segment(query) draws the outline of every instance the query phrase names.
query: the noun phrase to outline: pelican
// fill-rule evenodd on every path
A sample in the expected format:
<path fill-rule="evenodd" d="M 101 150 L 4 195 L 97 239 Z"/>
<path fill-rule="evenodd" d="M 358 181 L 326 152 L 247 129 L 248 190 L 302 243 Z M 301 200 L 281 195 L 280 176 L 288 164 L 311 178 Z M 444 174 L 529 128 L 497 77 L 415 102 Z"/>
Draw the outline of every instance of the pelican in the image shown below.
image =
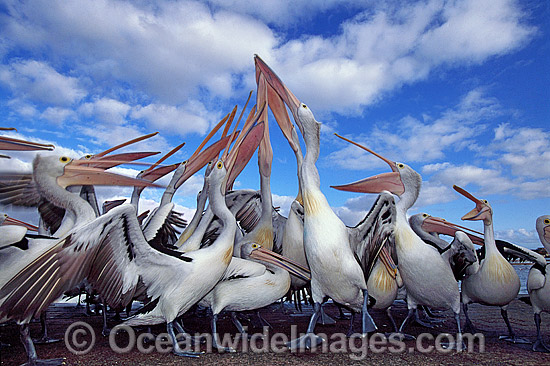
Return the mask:
<path fill-rule="evenodd" d="M 32 197 L 41 195 L 46 199 L 72 212 L 75 219 L 74 229 L 66 237 L 59 239 L 37 239 L 29 240 L 29 249 L 24 251 L 11 247 L 3 250 L 0 259 L 3 270 L 0 274 L 0 322 L 15 320 L 20 326 L 20 336 L 27 352 L 29 365 L 39 363 L 33 343 L 30 337 L 28 324 L 31 319 L 38 316 L 47 308 L 50 303 L 59 297 L 67 290 L 75 286 L 81 279 L 69 277 L 58 281 L 48 288 L 43 286 L 50 279 L 42 267 L 32 265 L 45 260 L 51 264 L 51 254 L 71 243 L 72 236 L 76 231 L 95 219 L 95 214 L 91 206 L 77 195 L 70 192 L 64 188 L 70 185 L 95 184 L 124 185 L 151 185 L 151 183 L 138 180 L 105 172 L 101 169 L 84 166 L 84 162 L 65 157 L 52 156 L 44 157 L 37 155 L 33 161 L 32 186 L 27 188 L 30 192 L 33 188 L 37 192 L 29 195 L 29 201 Z M 78 271 L 80 262 L 70 262 L 65 262 L 69 269 Z M 24 281 L 26 286 L 22 289 L 16 285 L 18 279 Z M 68 274 L 57 270 L 48 273 L 59 276 Z M 62 359 L 51 360 L 51 364 L 61 364 Z M 12 291 L 24 291 L 12 296 Z M 33 277 L 25 277 L 25 273 L 30 275 L 36 273 Z"/>
<path fill-rule="evenodd" d="M 534 313 L 534 319 L 537 331 L 537 339 L 532 347 L 533 351 L 539 351 L 550 352 L 550 347 L 543 342 L 540 328 L 541 320 L 541 311 L 550 312 L 550 272 L 545 258 L 539 255 L 539 257 L 535 264 L 531 269 L 529 273 L 527 286 Z M 550 215 L 544 215 L 537 218 L 536 223 L 536 230 L 539 236 L 541 242 L 548 253 L 550 253 Z"/>
<path fill-rule="evenodd" d="M 265 80 L 289 107 L 305 141 L 306 153 L 301 166 L 299 177 L 304 207 L 304 248 L 311 272 L 311 283 L 314 311 L 307 329 L 307 334 L 289 343 L 290 348 L 309 348 L 313 344 L 322 343 L 322 338 L 314 334 L 315 325 L 320 315 L 321 304 L 327 296 L 352 310 L 352 325 L 355 312 L 362 311 L 362 334 L 378 329 L 367 311 L 369 297 L 366 282 L 376 258 L 386 238 L 382 236 L 380 241 L 364 242 L 357 248 L 359 252 L 354 252 L 351 246 L 348 229 L 333 211 L 320 188 L 320 178 L 315 164 L 319 155 L 320 143 L 320 123 L 316 121 L 310 109 L 296 98 L 277 76 L 257 55 L 256 62 Z M 288 137 L 291 133 L 290 126 L 278 120 L 279 125 Z"/>
<path fill-rule="evenodd" d="M 476 204 L 475 208 L 461 218 L 464 220 L 482 220 L 484 225 L 484 237 L 485 257 L 481 260 L 478 272 L 469 276 L 462 281 L 462 302 L 467 324 L 473 328 L 467 312 L 467 305 L 472 302 L 501 307 L 501 314 L 508 328 L 508 336 L 503 336 L 499 338 L 516 343 L 531 343 L 516 336 L 509 321 L 507 311 L 508 304 L 515 299 L 519 292 L 520 286 L 519 276 L 512 266 L 499 251 L 494 238 L 492 209 L 487 200 L 478 199 L 462 188 L 455 185 L 452 187 L 459 193 L 471 200 Z M 527 249 L 518 247 L 526 253 Z"/>
<path fill-rule="evenodd" d="M 407 299 L 408 313 L 399 330 L 401 333 L 415 313 L 416 308 L 420 305 L 425 305 L 435 308 L 450 309 L 454 312 L 458 330 L 461 334 L 460 317 L 460 295 L 457 282 L 450 267 L 435 248 L 425 244 L 421 238 L 413 231 L 408 222 L 406 212 L 415 202 L 419 194 L 422 180 L 420 175 L 409 166 L 403 163 L 394 162 L 361 145 L 362 148 L 380 158 L 390 166 L 392 172 L 380 174 L 354 183 L 333 187 L 342 190 L 369 193 L 379 193 L 384 190 L 388 190 L 400 197 L 396 205 L 396 216 L 394 232 L 395 238 L 395 246 L 400 274 L 407 291 Z M 457 347 L 464 346 L 457 343 Z"/>
<path fill-rule="evenodd" d="M 28 242 L 25 238 L 28 231 L 38 231 L 38 227 L 16 219 L 11 217 L 3 212 L 0 216 L 0 250 L 6 248 L 10 246 L 14 246 L 25 250 L 28 246 Z"/>
<path fill-rule="evenodd" d="M 213 336 L 213 345 L 219 349 L 228 352 L 236 352 L 231 347 L 223 348 L 218 344 L 217 325 L 218 314 L 225 310 L 232 312 L 232 318 L 241 333 L 244 333 L 244 329 L 233 313 L 237 311 L 253 310 L 261 308 L 273 303 L 285 295 L 290 287 L 290 273 L 307 281 L 309 280 L 309 271 L 296 263 L 267 249 L 263 248 L 259 244 L 251 242 L 241 242 L 239 246 L 240 250 L 239 257 L 233 257 L 223 280 L 222 280 L 201 300 L 200 305 L 211 307 L 213 315 L 211 323 Z"/>
<path fill-rule="evenodd" d="M 479 270 L 479 266 L 477 254 L 471 238 L 467 233 L 460 231 L 461 227 L 453 224 L 441 218 L 434 217 L 426 213 L 419 213 L 409 217 L 409 224 L 413 230 L 426 244 L 434 246 L 441 254 L 444 259 L 449 263 L 457 281 L 462 280 L 467 276 L 474 274 Z M 449 243 L 438 236 L 438 234 L 443 234 L 455 237 L 453 241 Z"/>

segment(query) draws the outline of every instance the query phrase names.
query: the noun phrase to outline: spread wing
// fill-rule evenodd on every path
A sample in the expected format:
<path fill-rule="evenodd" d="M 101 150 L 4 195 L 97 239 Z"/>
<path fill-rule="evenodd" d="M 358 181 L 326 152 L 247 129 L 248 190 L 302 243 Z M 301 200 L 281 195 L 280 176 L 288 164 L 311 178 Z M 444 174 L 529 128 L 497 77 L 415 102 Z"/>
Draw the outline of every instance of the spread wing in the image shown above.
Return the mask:
<path fill-rule="evenodd" d="M 182 214 L 173 210 L 174 204 L 172 203 L 168 203 L 156 209 L 147 219 L 143 225 L 143 229 L 146 240 L 155 248 L 166 247 L 170 249 L 176 249 L 173 245 L 177 240 L 181 230 L 187 226 L 187 222 L 183 219 Z"/>
<path fill-rule="evenodd" d="M 393 197 L 390 193 L 383 192 L 378 197 L 371 209 L 364 219 L 356 226 L 348 229 L 351 247 L 356 257 L 362 268 L 366 280 L 368 279 L 375 263 L 384 246 L 391 256 L 395 258 L 395 246 L 393 234 L 396 215 L 395 202 Z"/>
<path fill-rule="evenodd" d="M 546 268 L 546 261 L 544 257 L 538 253 L 529 249 L 523 247 L 506 241 L 497 239 L 495 240 L 497 248 L 502 255 L 509 261 L 515 260 L 526 261 L 534 262 L 538 267 L 542 268 Z M 483 246 L 476 250 L 478 257 L 479 261 L 483 260 L 485 256 L 485 246 Z"/>
<path fill-rule="evenodd" d="M 136 217 L 135 209 L 129 205 L 123 205 L 73 231 L 63 239 L 57 241 L 47 250 L 38 256 L 29 260 L 27 265 L 0 288 L 0 320 L 11 319 L 23 322 L 37 316 L 65 292 L 75 287 L 86 278 L 111 307 L 125 306 L 132 298 L 139 280 L 144 282 L 151 297 L 160 297 L 159 284 L 163 279 L 174 275 L 174 271 L 184 262 L 192 260 L 180 253 L 169 255 L 156 251 L 146 242 Z"/>
<path fill-rule="evenodd" d="M 33 179 L 32 173 L 12 173 L 0 172 L 0 204 L 9 205 L 31 207 L 35 207 L 40 203 L 41 197 L 37 189 L 37 187 Z"/>

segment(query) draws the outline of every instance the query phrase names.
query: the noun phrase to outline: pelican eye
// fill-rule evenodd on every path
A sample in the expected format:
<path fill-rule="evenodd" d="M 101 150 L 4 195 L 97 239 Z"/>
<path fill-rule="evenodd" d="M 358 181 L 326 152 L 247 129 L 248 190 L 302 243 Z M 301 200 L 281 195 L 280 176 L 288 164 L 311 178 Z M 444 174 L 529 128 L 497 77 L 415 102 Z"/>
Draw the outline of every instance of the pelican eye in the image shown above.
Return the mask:
<path fill-rule="evenodd" d="M 399 166 L 397 167 L 401 169 L 404 168 L 404 164 L 400 163 L 396 165 Z"/>
<path fill-rule="evenodd" d="M 219 161 L 216 166 L 219 170 L 220 169 L 223 167 L 223 163 L 220 161 Z"/>
<path fill-rule="evenodd" d="M 425 213 L 423 215 L 424 219 L 425 218 L 429 217 L 429 215 Z"/>
<path fill-rule="evenodd" d="M 483 203 L 488 204 L 488 201 L 484 199 L 483 201 L 482 199 Z"/>
<path fill-rule="evenodd" d="M 69 162 L 70 158 L 66 157 L 67 156 L 63 156 L 59 158 L 59 160 L 60 162 L 65 163 Z"/>
<path fill-rule="evenodd" d="M 253 243 L 252 246 L 253 249 L 256 249 L 260 247 L 260 245 L 256 243 Z"/>
<path fill-rule="evenodd" d="M 302 103 L 302 107 L 305 109 L 309 108 L 306 106 L 308 105 L 303 104 Z"/>
<path fill-rule="evenodd" d="M 545 219 L 544 222 L 546 224 L 550 224 L 550 219 Z"/>
<path fill-rule="evenodd" d="M 86 159 L 91 159 L 93 155 L 91 154 L 87 154 L 83 157 Z"/>

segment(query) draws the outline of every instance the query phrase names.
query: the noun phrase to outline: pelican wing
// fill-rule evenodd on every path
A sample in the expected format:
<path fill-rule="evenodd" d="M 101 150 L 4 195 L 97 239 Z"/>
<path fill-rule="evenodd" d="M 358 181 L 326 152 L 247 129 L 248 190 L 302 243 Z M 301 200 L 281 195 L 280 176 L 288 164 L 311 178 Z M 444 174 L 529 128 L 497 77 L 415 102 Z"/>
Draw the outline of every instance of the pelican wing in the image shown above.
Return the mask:
<path fill-rule="evenodd" d="M 126 305 L 132 298 L 139 280 L 142 279 L 146 286 L 155 287 L 155 281 L 174 274 L 170 272 L 184 261 L 192 261 L 181 253 L 169 255 L 156 251 L 146 242 L 136 217 L 134 206 L 123 205 L 68 234 L 64 239 L 55 242 L 46 250 L 34 258 L 21 270 L 4 284 L 0 289 L 0 321 L 11 319 L 23 322 L 37 316 L 65 292 L 75 287 L 85 278 L 99 292 L 107 303 L 113 307 Z M 157 291 L 152 293 L 158 297 Z"/>
<path fill-rule="evenodd" d="M 544 257 L 538 253 L 529 249 L 523 247 L 506 241 L 497 239 L 495 240 L 497 248 L 502 255 L 509 261 L 516 260 L 525 261 L 529 261 L 535 263 L 539 268 L 544 269 L 546 266 L 546 261 Z M 485 256 L 485 246 L 483 246 L 476 251 L 478 256 L 479 261 L 483 260 Z"/>
<path fill-rule="evenodd" d="M 264 274 L 267 268 L 262 264 L 253 261 L 240 258 L 236 257 L 232 257 L 229 265 L 223 277 L 222 276 L 222 281 L 226 281 L 235 279 L 240 278 L 244 278 L 260 276 Z"/>
<path fill-rule="evenodd" d="M 356 226 L 352 228 L 348 228 L 350 239 L 350 244 L 355 255 L 363 270 L 366 281 L 384 245 L 392 257 L 395 257 L 394 252 L 394 240 L 393 236 L 396 213 L 395 202 L 393 197 L 390 193 L 383 192 L 378 197 L 371 209 L 364 219 Z"/>
<path fill-rule="evenodd" d="M 25 173 L 21 174 L 17 173 L 0 172 L 0 204 L 9 205 L 31 207 L 35 207 L 41 202 L 41 197 L 37 189 L 37 187 L 33 179 L 32 173 Z"/>
<path fill-rule="evenodd" d="M 182 214 L 173 210 L 175 204 L 171 203 L 168 203 L 156 209 L 147 219 L 143 225 L 144 236 L 151 246 L 157 249 L 161 247 L 166 247 L 170 249 L 177 249 L 172 245 L 176 242 L 181 230 L 187 226 L 187 222 L 182 218 Z"/>

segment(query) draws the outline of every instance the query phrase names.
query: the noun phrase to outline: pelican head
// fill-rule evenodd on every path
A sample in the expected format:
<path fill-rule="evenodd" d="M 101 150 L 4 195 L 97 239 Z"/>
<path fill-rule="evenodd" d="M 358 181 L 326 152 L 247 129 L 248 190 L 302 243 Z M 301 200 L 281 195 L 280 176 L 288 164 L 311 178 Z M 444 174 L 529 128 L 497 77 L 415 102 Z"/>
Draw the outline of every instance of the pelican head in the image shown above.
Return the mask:
<path fill-rule="evenodd" d="M 536 221 L 536 229 L 539 236 L 541 242 L 549 252 L 550 250 L 550 215 L 545 215 L 538 217 Z"/>
<path fill-rule="evenodd" d="M 290 273 L 305 281 L 310 281 L 310 271 L 299 264 L 285 257 L 265 248 L 258 244 L 253 242 L 247 242 L 242 244 L 240 248 L 241 252 L 241 258 L 257 260 L 258 261 L 272 264 L 284 269 Z"/>
<path fill-rule="evenodd" d="M 492 209 L 487 200 L 481 200 L 473 196 L 473 195 L 462 188 L 455 185 L 452 187 L 458 192 L 474 202 L 477 206 L 475 208 L 462 217 L 462 220 L 483 220 L 486 225 L 492 224 Z"/>

